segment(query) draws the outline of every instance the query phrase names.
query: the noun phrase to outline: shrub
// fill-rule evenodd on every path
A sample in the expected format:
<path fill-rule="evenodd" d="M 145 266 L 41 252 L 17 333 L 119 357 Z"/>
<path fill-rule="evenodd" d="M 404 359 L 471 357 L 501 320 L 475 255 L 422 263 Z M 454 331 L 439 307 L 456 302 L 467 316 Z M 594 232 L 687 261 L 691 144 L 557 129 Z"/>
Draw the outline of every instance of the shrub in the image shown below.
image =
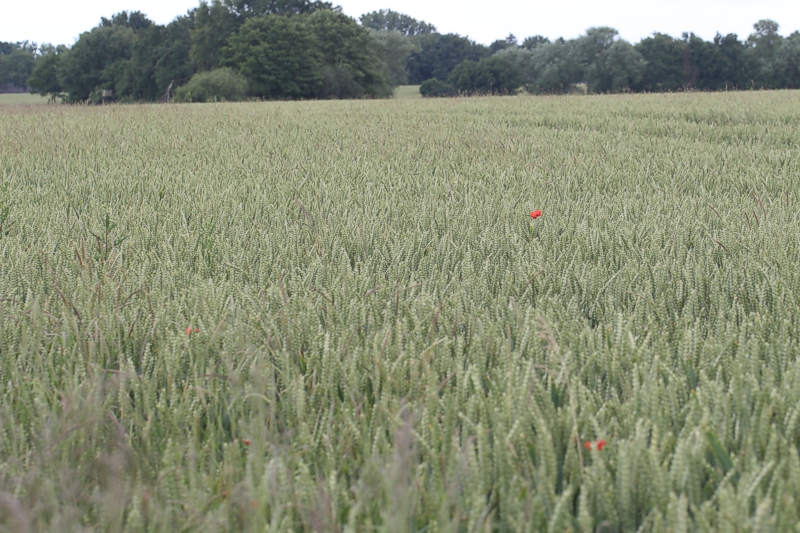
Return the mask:
<path fill-rule="evenodd" d="M 452 72 L 447 81 L 460 92 L 480 94 L 514 94 L 523 83 L 521 72 L 518 66 L 510 59 L 500 56 L 492 56 L 476 62 L 468 60 L 460 63 Z"/>
<path fill-rule="evenodd" d="M 247 98 L 247 81 L 241 76 L 229 68 L 221 68 L 210 71 L 195 74 L 187 84 L 176 90 L 174 101 L 179 102 L 239 101 Z"/>
<path fill-rule="evenodd" d="M 420 86 L 419 91 L 423 97 L 444 97 L 455 96 L 457 93 L 454 87 L 448 83 L 434 78 L 432 78 L 423 82 Z"/>

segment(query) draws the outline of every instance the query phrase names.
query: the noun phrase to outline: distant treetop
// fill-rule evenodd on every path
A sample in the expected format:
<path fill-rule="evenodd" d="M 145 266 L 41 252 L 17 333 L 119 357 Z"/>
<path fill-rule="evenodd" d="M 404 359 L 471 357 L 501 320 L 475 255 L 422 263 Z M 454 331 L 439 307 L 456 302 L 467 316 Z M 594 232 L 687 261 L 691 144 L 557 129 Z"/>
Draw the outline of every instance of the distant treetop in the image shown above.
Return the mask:
<path fill-rule="evenodd" d="M 407 15 L 390 10 L 381 9 L 383 10 L 376 11 L 362 15 L 360 19 L 362 26 L 376 30 L 397 31 L 407 36 L 436 33 L 436 27 L 423 21 L 419 21 Z"/>
<path fill-rule="evenodd" d="M 319 10 L 337 10 L 340 8 L 334 8 L 332 3 L 323 1 L 305 0 L 224 0 L 224 5 L 232 12 L 243 17 L 267 15 L 288 15 L 309 14 Z"/>
<path fill-rule="evenodd" d="M 105 17 L 101 17 L 100 27 L 104 27 L 119 26 L 129 28 L 135 31 L 146 29 L 155 23 L 140 11 L 134 11 L 130 12 L 122 11 L 112 16 L 111 19 Z"/>

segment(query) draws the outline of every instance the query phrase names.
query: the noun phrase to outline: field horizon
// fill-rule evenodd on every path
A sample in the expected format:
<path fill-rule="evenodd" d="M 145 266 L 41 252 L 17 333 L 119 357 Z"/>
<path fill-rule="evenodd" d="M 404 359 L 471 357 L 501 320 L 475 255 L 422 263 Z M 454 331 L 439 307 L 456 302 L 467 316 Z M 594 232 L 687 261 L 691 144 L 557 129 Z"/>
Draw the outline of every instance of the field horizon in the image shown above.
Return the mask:
<path fill-rule="evenodd" d="M 800 529 L 800 210 L 800 91 L 236 103 L 229 104 L 0 107 L 0 528 L 10 531 L 399 531 L 428 532 L 519 531 L 795 531 Z"/>

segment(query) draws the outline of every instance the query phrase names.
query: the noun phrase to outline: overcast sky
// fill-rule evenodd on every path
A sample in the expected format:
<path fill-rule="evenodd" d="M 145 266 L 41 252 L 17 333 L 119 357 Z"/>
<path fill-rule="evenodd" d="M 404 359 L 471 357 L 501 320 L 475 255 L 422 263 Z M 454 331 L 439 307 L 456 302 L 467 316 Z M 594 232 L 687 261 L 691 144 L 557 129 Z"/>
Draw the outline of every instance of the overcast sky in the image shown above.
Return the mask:
<path fill-rule="evenodd" d="M 513 32 L 520 39 L 539 33 L 550 38 L 579 36 L 587 27 L 604 25 L 618 28 L 622 37 L 634 43 L 656 31 L 678 36 L 685 31 L 692 31 L 706 39 L 712 39 L 715 33 L 738 33 L 741 39 L 751 33 L 753 23 L 762 18 L 769 18 L 779 22 L 783 36 L 800 29 L 800 0 L 463 0 L 342 0 L 334 3 L 342 6 L 345 13 L 356 18 L 363 13 L 383 8 L 393 9 L 433 24 L 443 33 L 460 33 L 486 45 Z M 198 4 L 200 0 L 79 0 L 75 2 L 60 0 L 38 0 L 32 4 L 17 0 L 0 0 L 0 41 L 32 40 L 39 43 L 72 44 L 79 35 L 97 24 L 101 16 L 108 16 L 122 10 L 140 10 L 158 23 L 165 24 Z"/>

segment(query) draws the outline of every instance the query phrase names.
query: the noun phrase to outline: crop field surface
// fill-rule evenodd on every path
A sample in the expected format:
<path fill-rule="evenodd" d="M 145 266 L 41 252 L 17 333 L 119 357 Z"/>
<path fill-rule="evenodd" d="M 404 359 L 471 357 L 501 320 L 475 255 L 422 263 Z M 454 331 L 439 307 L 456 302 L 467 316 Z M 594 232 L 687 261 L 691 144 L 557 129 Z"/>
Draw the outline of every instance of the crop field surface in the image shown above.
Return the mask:
<path fill-rule="evenodd" d="M 0 527 L 8 531 L 179 531 L 472 532 L 799 531 L 800 514 L 800 91 L 738 93 L 82 107 L 58 106 L 5 107 L 0 112 Z"/>

